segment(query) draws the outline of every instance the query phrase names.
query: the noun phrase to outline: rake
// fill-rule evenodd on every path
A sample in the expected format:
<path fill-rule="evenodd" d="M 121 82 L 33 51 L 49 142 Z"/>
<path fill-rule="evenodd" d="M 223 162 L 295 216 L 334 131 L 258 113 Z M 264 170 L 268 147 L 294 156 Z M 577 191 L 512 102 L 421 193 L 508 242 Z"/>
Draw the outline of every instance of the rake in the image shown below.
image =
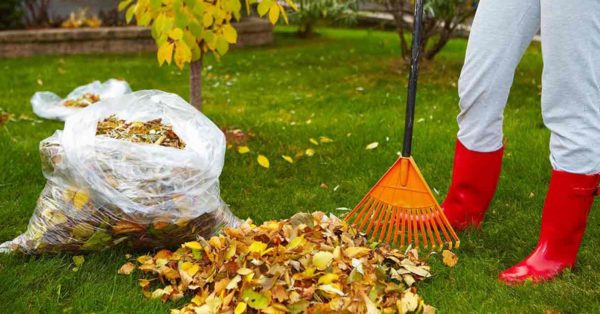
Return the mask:
<path fill-rule="evenodd" d="M 450 249 L 459 247 L 460 242 L 454 230 L 448 221 L 411 155 L 418 72 L 423 14 L 423 0 L 415 0 L 415 6 L 411 64 L 408 87 L 403 148 L 401 156 L 350 213 L 346 216 L 345 220 L 369 236 L 372 241 L 386 242 L 393 246 L 404 247 L 406 243 L 409 246 L 436 249 L 441 249 L 446 245 Z"/>

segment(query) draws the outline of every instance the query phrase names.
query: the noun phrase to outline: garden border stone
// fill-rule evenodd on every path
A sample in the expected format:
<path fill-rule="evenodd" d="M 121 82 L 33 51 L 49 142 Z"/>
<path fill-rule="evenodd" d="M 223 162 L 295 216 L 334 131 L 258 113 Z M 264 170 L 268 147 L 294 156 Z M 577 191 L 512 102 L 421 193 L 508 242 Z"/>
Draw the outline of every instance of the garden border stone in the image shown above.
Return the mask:
<path fill-rule="evenodd" d="M 51 55 L 62 54 L 66 55 L 83 54 L 126 53 L 153 52 L 157 49 L 148 28 L 133 27 L 111 27 L 68 29 L 13 30 L 7 31 L 0 31 L 0 57 L 24 57 L 38 55 Z M 271 43 L 273 39 L 273 28 L 268 21 L 254 17 L 250 17 L 233 24 L 238 32 L 238 47 L 247 46 L 257 46 Z"/>

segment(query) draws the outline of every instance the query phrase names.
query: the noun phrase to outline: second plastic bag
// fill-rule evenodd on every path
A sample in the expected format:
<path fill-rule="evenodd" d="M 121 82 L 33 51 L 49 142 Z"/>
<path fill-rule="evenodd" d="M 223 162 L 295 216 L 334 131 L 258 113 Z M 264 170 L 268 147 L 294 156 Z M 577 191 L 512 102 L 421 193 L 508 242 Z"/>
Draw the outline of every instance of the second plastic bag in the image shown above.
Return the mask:
<path fill-rule="evenodd" d="M 81 110 L 81 109 L 105 99 L 119 97 L 125 94 L 131 93 L 131 89 L 127 82 L 120 80 L 110 79 L 103 83 L 96 81 L 79 87 L 74 90 L 64 99 L 52 92 L 36 92 L 31 100 L 32 108 L 34 113 L 41 118 L 65 121 L 67 117 Z"/>
<path fill-rule="evenodd" d="M 88 107 L 67 119 L 63 132 L 59 131 L 40 143 L 43 171 L 48 183 L 40 196 L 26 232 L 12 241 L 1 244 L 0 249 L 28 253 L 92 250 L 100 250 L 124 243 L 139 249 L 167 247 L 202 236 L 209 237 L 225 226 L 236 226 L 239 222 L 220 198 L 218 179 L 223 167 L 225 150 L 225 136 L 215 124 L 177 95 L 156 91 L 142 91 L 103 101 L 101 105 Z"/>

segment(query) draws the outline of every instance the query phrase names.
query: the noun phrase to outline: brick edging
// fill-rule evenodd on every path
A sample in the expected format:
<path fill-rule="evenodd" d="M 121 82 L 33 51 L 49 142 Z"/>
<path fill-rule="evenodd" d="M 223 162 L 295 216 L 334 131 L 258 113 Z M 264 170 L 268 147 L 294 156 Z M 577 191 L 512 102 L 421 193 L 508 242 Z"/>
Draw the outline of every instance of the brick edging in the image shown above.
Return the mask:
<path fill-rule="evenodd" d="M 71 29 L 14 30 L 6 31 L 0 31 L 0 57 L 23 57 L 37 55 L 70 54 L 119 53 L 153 52 L 156 48 L 149 29 L 141 27 L 111 27 Z M 234 24 L 239 33 L 237 46 L 254 46 L 268 44 L 273 41 L 271 24 L 267 21 L 251 17 Z"/>

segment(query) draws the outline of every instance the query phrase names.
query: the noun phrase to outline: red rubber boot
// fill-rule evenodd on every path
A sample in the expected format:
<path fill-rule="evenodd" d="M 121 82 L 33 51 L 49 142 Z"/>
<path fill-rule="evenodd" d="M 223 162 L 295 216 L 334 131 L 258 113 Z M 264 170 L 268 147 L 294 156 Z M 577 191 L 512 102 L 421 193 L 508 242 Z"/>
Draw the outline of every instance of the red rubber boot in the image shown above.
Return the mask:
<path fill-rule="evenodd" d="M 499 279 L 508 284 L 516 284 L 528 280 L 538 283 L 549 280 L 560 274 L 563 270 L 574 266 L 582 237 L 585 231 L 588 215 L 597 191 L 597 187 L 600 181 L 600 175 L 588 175 L 574 174 L 558 171 L 553 171 L 543 211 L 541 229 L 539 242 L 531 254 L 524 260 L 500 274 Z"/>
<path fill-rule="evenodd" d="M 492 152 L 478 152 L 472 151 L 467 148 L 457 139 L 456 144 L 452 178 L 452 182 L 445 200 L 442 205 L 444 212 L 450 223 L 456 231 L 461 231 L 467 228 L 472 227 L 479 228 L 481 222 L 495 193 L 500 173 L 504 148 L 503 147 L 496 151 Z"/>

